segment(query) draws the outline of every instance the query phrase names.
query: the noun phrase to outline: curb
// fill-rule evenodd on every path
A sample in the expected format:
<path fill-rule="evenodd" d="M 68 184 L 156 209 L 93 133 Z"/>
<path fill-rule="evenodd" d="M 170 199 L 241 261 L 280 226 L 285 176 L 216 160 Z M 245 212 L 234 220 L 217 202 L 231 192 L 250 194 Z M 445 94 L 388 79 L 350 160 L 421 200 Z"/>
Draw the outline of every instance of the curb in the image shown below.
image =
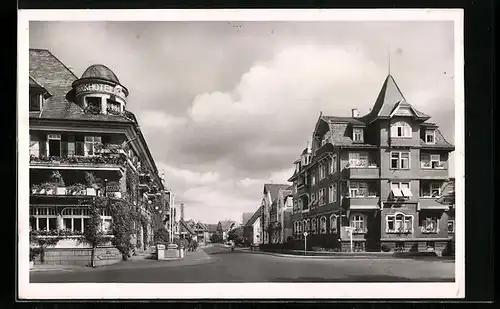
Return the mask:
<path fill-rule="evenodd" d="M 388 255 L 390 256 L 384 256 L 362 255 L 351 255 L 323 256 L 311 256 L 303 255 L 283 254 L 267 252 L 257 252 L 253 251 L 255 252 L 248 252 L 246 253 L 257 254 L 262 254 L 275 256 L 280 257 L 292 258 L 313 259 L 333 260 L 336 259 L 395 259 L 395 257 Z"/>

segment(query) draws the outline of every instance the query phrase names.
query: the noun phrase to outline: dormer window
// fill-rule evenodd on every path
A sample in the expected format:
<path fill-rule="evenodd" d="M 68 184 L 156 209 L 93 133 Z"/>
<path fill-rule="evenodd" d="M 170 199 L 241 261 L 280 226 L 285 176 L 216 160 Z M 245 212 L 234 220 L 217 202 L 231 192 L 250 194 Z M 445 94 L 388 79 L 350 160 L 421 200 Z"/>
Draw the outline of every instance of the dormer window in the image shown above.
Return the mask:
<path fill-rule="evenodd" d="M 40 111 L 42 106 L 42 95 L 38 93 L 30 93 L 29 98 L 29 111 Z"/>
<path fill-rule="evenodd" d="M 87 97 L 85 98 L 86 104 L 86 108 L 89 113 L 94 114 L 100 114 L 101 112 L 101 98 L 99 97 Z"/>
<path fill-rule="evenodd" d="M 361 128 L 353 128 L 353 141 L 356 142 L 363 142 L 363 129 Z"/>
<path fill-rule="evenodd" d="M 435 144 L 435 130 L 426 130 L 425 133 L 425 142 L 428 144 Z"/>
<path fill-rule="evenodd" d="M 110 114 L 117 114 L 121 113 L 121 107 L 119 102 L 113 100 L 107 99 L 107 113 Z"/>
<path fill-rule="evenodd" d="M 411 138 L 412 134 L 412 130 L 411 125 L 404 121 L 399 121 L 394 123 L 391 126 L 391 137 L 402 138 Z"/>

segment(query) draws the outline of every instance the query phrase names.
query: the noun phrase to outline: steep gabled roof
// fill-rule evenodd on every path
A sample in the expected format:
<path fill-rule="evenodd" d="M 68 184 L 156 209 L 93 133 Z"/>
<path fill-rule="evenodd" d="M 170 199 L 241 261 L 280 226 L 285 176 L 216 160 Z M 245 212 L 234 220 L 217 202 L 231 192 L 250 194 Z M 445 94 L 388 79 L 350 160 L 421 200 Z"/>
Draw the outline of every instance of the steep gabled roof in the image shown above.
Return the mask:
<path fill-rule="evenodd" d="M 180 221 L 181 229 L 182 232 L 182 228 L 183 229 L 188 232 L 188 233 L 193 235 L 196 234 L 193 229 L 188 222 L 187 222 L 183 220 Z"/>
<path fill-rule="evenodd" d="M 232 227 L 236 226 L 237 222 L 236 222 L 232 220 L 224 220 L 219 222 L 221 226 L 222 230 L 227 230 L 231 228 Z"/>
<path fill-rule="evenodd" d="M 454 145 L 448 142 L 442 134 L 439 129 L 435 129 L 435 143 L 433 144 L 427 144 L 424 139 L 420 138 L 420 144 L 422 149 L 437 149 L 450 150 L 454 150 Z"/>
<path fill-rule="evenodd" d="M 94 121 L 117 122 L 122 122 L 127 123 L 132 121 L 121 115 L 107 115 L 102 114 L 96 115 L 85 113 L 81 107 L 67 99 L 67 95 L 72 92 L 72 83 L 79 78 L 49 51 L 44 49 L 29 49 L 29 74 L 35 81 L 43 86 L 52 96 L 44 102 L 42 112 L 30 113 L 30 118 L 56 119 L 59 120 L 81 120 Z"/>
<path fill-rule="evenodd" d="M 373 107 L 370 113 L 362 117 L 362 120 L 367 123 L 369 123 L 377 119 L 382 118 L 389 118 L 397 105 L 402 103 L 407 104 L 411 107 L 415 114 L 415 117 L 421 119 L 426 120 L 430 118 L 429 116 L 417 110 L 407 102 L 405 98 L 400 89 L 396 83 L 392 75 L 390 73 L 386 78 Z"/>
<path fill-rule="evenodd" d="M 260 206 L 255 212 L 249 220 L 245 223 L 244 222 L 244 226 L 252 226 L 255 222 L 261 215 L 263 207 L 264 206 Z"/>
<path fill-rule="evenodd" d="M 268 192 L 270 193 L 272 202 L 276 200 L 278 198 L 278 194 L 280 189 L 285 189 L 289 187 L 291 185 L 287 184 L 265 184 L 263 193 L 265 194 Z"/>

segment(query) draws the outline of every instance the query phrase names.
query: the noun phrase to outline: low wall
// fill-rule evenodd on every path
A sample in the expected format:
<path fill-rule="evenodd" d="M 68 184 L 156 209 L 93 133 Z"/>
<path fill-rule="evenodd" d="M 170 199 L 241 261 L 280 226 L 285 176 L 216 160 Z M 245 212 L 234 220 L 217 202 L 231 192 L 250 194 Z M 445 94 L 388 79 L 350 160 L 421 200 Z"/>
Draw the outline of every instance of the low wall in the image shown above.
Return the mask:
<path fill-rule="evenodd" d="M 43 264 L 41 254 L 38 254 L 34 259 L 34 264 L 63 265 L 67 265 L 90 266 L 92 249 L 87 243 L 83 242 L 81 237 L 75 236 L 72 236 L 59 240 L 56 245 L 45 248 L 43 255 Z M 95 257 L 95 265 L 98 266 L 113 264 L 122 261 L 122 256 L 118 249 L 112 246 L 110 241 L 96 248 Z M 38 247 L 32 243 L 31 247 Z"/>
<path fill-rule="evenodd" d="M 46 248 L 44 254 L 44 260 L 43 264 L 54 265 L 67 265 L 90 266 L 91 262 L 91 248 Z M 115 247 L 100 247 L 96 249 L 95 256 L 95 265 L 98 266 L 113 264 L 122 261 L 122 254 Z M 41 257 L 39 254 L 34 260 L 34 264 L 42 264 Z"/>

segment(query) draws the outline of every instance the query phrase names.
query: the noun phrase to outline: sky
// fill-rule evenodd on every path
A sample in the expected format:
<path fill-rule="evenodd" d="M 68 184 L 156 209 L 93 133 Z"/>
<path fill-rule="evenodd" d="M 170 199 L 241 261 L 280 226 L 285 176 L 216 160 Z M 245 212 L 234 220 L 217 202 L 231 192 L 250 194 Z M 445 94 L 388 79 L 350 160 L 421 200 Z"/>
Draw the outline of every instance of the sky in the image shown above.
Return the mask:
<path fill-rule="evenodd" d="M 79 76 L 92 64 L 103 64 L 109 67 L 130 92 L 126 109 L 135 113 L 159 170 L 164 171 L 167 185 L 177 195 L 176 202 L 185 204 L 185 217 L 209 223 L 230 219 L 240 222 L 244 212 L 254 212 L 259 207 L 264 183 L 285 183 L 293 173 L 293 163 L 305 147 L 320 113 L 333 116 L 351 116 L 351 108 L 357 108 L 363 116 L 373 105 L 389 70 L 408 102 L 431 117 L 449 142 L 454 143 L 454 48 L 453 21 L 364 22 L 356 21 L 290 22 L 96 22 L 53 22 L 30 22 L 30 48 L 46 48 Z M 450 176 L 454 175 L 452 158 Z"/>

